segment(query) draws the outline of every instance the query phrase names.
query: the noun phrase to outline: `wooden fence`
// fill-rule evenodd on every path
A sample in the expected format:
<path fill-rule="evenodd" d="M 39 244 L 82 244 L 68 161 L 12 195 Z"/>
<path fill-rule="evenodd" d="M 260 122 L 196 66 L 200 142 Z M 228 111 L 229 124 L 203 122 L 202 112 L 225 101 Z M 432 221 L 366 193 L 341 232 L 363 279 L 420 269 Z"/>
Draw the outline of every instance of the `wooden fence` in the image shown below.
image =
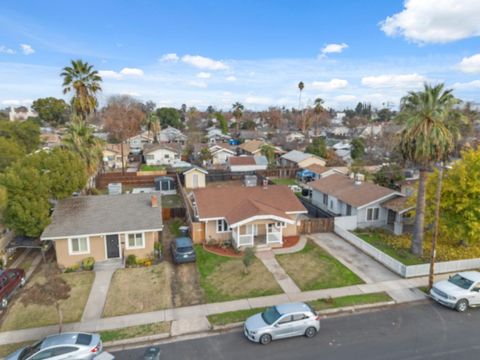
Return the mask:
<path fill-rule="evenodd" d="M 186 215 L 186 209 L 184 208 L 162 208 L 162 217 L 165 222 L 171 218 L 184 218 Z"/>
<path fill-rule="evenodd" d="M 101 173 L 97 175 L 96 180 L 96 187 L 100 189 L 106 188 L 109 183 L 122 183 L 125 187 L 125 185 L 137 187 L 153 187 L 155 178 L 161 176 L 156 172 L 151 173 L 153 174 L 148 174 L 148 172 L 135 172 L 122 174 L 121 172 L 111 172 L 109 173 Z M 162 173 L 165 175 L 175 178 L 175 173 Z"/>
<path fill-rule="evenodd" d="M 312 219 L 304 219 L 300 220 L 300 223 L 297 228 L 299 234 L 308 234 L 317 233 L 334 232 L 334 218 L 314 218 Z"/>

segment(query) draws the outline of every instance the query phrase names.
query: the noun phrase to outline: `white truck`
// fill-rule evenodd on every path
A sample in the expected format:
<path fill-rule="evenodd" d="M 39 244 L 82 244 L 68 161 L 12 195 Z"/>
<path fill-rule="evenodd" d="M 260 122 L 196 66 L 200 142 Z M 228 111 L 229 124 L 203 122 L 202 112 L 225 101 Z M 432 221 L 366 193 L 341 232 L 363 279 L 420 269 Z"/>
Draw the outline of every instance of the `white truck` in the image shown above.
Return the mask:
<path fill-rule="evenodd" d="M 441 304 L 462 312 L 466 311 L 469 306 L 480 306 L 480 273 L 475 271 L 469 271 L 465 272 L 461 272 L 455 275 L 451 276 L 446 280 L 436 282 L 430 291 L 430 295 L 432 299 Z"/>

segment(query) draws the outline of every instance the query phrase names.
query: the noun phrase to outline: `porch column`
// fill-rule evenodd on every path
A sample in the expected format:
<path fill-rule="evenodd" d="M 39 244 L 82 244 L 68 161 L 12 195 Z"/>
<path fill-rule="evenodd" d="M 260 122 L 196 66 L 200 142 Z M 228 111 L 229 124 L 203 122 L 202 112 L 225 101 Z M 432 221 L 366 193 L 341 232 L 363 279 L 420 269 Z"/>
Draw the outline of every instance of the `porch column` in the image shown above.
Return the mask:
<path fill-rule="evenodd" d="M 403 229 L 402 216 L 400 213 L 396 213 L 395 217 L 394 226 L 394 234 L 396 235 L 400 235 L 403 233 Z"/>

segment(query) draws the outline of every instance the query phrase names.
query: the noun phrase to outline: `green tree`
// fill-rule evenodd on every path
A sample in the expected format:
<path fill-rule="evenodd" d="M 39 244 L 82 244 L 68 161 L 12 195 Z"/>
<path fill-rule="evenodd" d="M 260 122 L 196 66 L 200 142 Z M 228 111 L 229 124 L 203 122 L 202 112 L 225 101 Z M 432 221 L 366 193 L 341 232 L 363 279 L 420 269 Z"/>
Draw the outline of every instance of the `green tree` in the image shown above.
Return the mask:
<path fill-rule="evenodd" d="M 261 148 L 261 154 L 266 157 L 268 161 L 269 167 L 274 167 L 275 165 L 275 148 L 273 145 L 269 144 L 263 144 Z"/>
<path fill-rule="evenodd" d="M 167 108 L 163 107 L 165 108 L 160 108 L 156 110 L 156 114 L 160 120 L 160 124 L 162 128 L 167 128 L 165 127 L 170 126 L 179 129 L 183 129 L 185 125 L 181 122 L 181 118 L 180 113 L 177 109 L 173 108 Z"/>
<path fill-rule="evenodd" d="M 316 138 L 314 139 L 313 139 L 312 143 L 307 146 L 305 152 L 313 154 L 322 157 L 322 158 L 326 158 L 327 154 L 327 147 L 324 139 L 322 138 Z"/>
<path fill-rule="evenodd" d="M 241 128 L 244 130 L 254 130 L 256 127 L 256 125 L 254 121 L 255 120 L 249 119 L 245 121 L 242 124 Z"/>
<path fill-rule="evenodd" d="M 363 158 L 365 154 L 365 147 L 364 140 L 361 138 L 353 138 L 351 142 L 351 157 L 353 160 L 362 159 L 364 159 Z"/>
<path fill-rule="evenodd" d="M 220 112 L 216 112 L 215 114 L 215 118 L 216 118 L 219 124 L 220 129 L 221 129 L 223 134 L 227 134 L 228 132 L 228 123 L 224 115 Z"/>
<path fill-rule="evenodd" d="M 232 111 L 234 118 L 235 116 L 236 123 L 235 121 L 236 130 L 237 134 L 240 130 L 240 126 L 242 117 L 243 117 L 244 105 L 239 102 L 235 102 L 232 106 Z"/>
<path fill-rule="evenodd" d="M 212 160 L 213 157 L 208 147 L 205 147 L 200 150 L 200 154 L 199 158 L 202 162 L 206 162 Z"/>
<path fill-rule="evenodd" d="M 0 122 L 0 137 L 4 137 L 15 141 L 22 146 L 24 150 L 29 153 L 39 148 L 40 140 L 40 127 L 34 120 L 28 120 L 23 122 Z"/>
<path fill-rule="evenodd" d="M 423 91 L 409 92 L 401 101 L 400 113 L 398 115 L 398 121 L 404 125 L 400 135 L 399 150 L 403 159 L 413 164 L 418 168 L 420 173 L 419 178 L 412 246 L 412 253 L 416 255 L 423 255 L 423 250 L 426 197 L 426 184 L 429 170 L 434 163 L 442 161 L 453 151 L 455 144 L 455 137 L 451 130 L 458 118 L 458 111 L 453 107 L 460 101 L 453 96 L 452 90 L 444 90 L 444 84 L 432 86 L 425 83 Z"/>
<path fill-rule="evenodd" d="M 52 97 L 45 98 L 40 98 L 34 101 L 32 105 L 32 109 L 36 111 L 40 120 L 54 127 L 64 124 L 68 120 L 70 107 L 63 99 L 59 99 Z"/>
<path fill-rule="evenodd" d="M 389 165 L 385 165 L 381 167 L 379 171 L 374 174 L 374 178 L 373 180 L 376 184 L 396 190 L 398 190 L 398 182 L 404 180 L 405 178 L 402 167 L 396 164 L 391 164 Z"/>
<path fill-rule="evenodd" d="M 97 70 L 93 70 L 93 66 L 81 60 L 71 60 L 71 66 L 65 67 L 60 75 L 63 77 L 63 93 L 66 94 L 70 92 L 74 92 L 71 102 L 72 110 L 84 120 L 95 111 L 98 104 L 97 99 L 97 93 L 101 91 L 101 85 L 102 79 Z"/>
<path fill-rule="evenodd" d="M 15 162 L 19 160 L 25 156 L 25 152 L 23 147 L 17 142 L 15 140 L 3 137 L 0 137 L 0 154 L 2 154 L 0 157 L 0 173 L 4 171 L 9 166 Z"/>

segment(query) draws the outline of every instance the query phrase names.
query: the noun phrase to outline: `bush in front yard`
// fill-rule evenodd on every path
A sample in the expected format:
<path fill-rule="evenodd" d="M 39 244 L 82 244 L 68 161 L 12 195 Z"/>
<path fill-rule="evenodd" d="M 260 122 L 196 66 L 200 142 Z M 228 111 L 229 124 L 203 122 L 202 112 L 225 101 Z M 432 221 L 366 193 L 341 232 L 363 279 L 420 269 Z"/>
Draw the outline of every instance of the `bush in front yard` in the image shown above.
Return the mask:
<path fill-rule="evenodd" d="M 249 270 L 249 268 L 252 264 L 255 258 L 255 253 L 254 248 L 250 247 L 247 247 L 244 252 L 244 254 L 242 258 L 242 260 L 244 267 L 244 273 L 247 274 L 248 274 Z"/>
<path fill-rule="evenodd" d="M 89 271 L 93 270 L 95 262 L 95 259 L 92 257 L 88 257 L 82 260 L 82 266 L 83 270 L 85 270 Z"/>
<path fill-rule="evenodd" d="M 133 267 L 137 265 L 137 257 L 135 255 L 131 254 L 127 256 L 126 262 L 126 266 L 129 267 Z"/>

